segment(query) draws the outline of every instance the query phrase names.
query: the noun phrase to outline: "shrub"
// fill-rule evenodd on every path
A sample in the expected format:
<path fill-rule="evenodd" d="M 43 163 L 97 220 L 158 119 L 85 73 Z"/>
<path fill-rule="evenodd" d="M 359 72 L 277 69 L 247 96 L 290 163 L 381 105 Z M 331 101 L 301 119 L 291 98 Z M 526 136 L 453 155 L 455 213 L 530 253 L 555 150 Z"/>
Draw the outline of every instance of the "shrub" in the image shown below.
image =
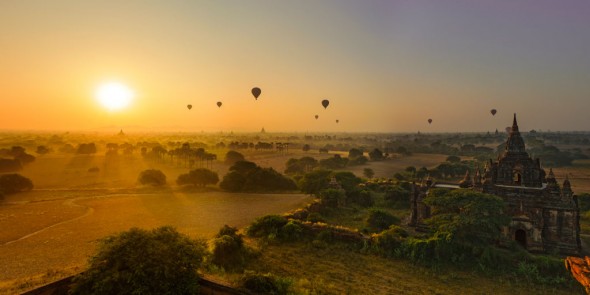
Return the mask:
<path fill-rule="evenodd" d="M 205 242 L 192 240 L 188 236 L 178 233 L 173 227 L 162 227 L 149 231 L 136 228 L 102 239 L 98 253 L 88 261 L 90 266 L 88 270 L 75 277 L 70 294 L 194 294 L 198 292 L 198 282 L 199 278 L 196 270 L 201 265 L 206 249 Z"/>
<path fill-rule="evenodd" d="M 322 191 L 321 191 L 319 196 L 322 204 L 326 206 L 336 208 L 345 198 L 345 194 L 342 190 L 332 189 L 326 189 Z"/>
<path fill-rule="evenodd" d="M 290 220 L 289 222 L 282 227 L 279 234 L 279 238 L 283 241 L 292 242 L 297 241 L 301 239 L 303 235 L 303 228 L 300 223 L 299 221 Z"/>
<path fill-rule="evenodd" d="M 23 191 L 28 191 L 33 189 L 33 184 L 31 180 L 19 174 L 5 174 L 0 176 L 0 193 L 9 194 L 15 193 Z"/>
<path fill-rule="evenodd" d="M 316 212 L 312 212 L 311 214 L 310 212 L 306 219 L 308 221 L 314 223 L 321 222 L 325 222 L 325 220 L 321 215 L 320 213 Z"/>
<path fill-rule="evenodd" d="M 161 186 L 166 184 L 166 177 L 164 173 L 162 171 L 154 169 L 149 169 L 141 172 L 138 178 L 138 181 L 143 185 L 148 185 Z"/>
<path fill-rule="evenodd" d="M 284 217 L 277 215 L 269 215 L 258 218 L 254 221 L 248 228 L 246 232 L 248 236 L 267 238 L 271 235 L 275 237 L 278 236 L 280 229 L 288 223 L 288 220 Z"/>
<path fill-rule="evenodd" d="M 371 209 L 369 212 L 369 216 L 367 217 L 366 224 L 368 227 L 376 231 L 382 231 L 389 228 L 392 225 L 400 223 L 400 219 L 386 211 L 378 209 Z"/>
<path fill-rule="evenodd" d="M 279 277 L 276 276 L 270 273 L 265 274 L 261 274 L 252 272 L 246 272 L 240 280 L 240 285 L 247 290 L 256 292 L 262 294 L 276 294 L 274 295 L 288 294 L 292 284 L 291 280 Z"/>
<path fill-rule="evenodd" d="M 364 190 L 360 190 L 356 189 L 348 194 L 353 202 L 363 207 L 370 207 L 374 205 L 374 200 L 370 191 Z"/>
<path fill-rule="evenodd" d="M 237 228 L 236 228 L 225 225 L 220 230 L 213 242 L 212 258 L 211 262 L 216 265 L 223 267 L 224 269 L 231 270 L 238 269 L 244 266 L 249 258 L 249 250 L 245 247 L 242 236 L 237 233 Z"/>
<path fill-rule="evenodd" d="M 408 237 L 408 233 L 402 228 L 398 226 L 392 225 L 389 229 L 371 237 L 374 245 L 375 250 L 379 253 L 388 257 L 395 256 L 398 249 L 402 244 L 403 240 Z"/>

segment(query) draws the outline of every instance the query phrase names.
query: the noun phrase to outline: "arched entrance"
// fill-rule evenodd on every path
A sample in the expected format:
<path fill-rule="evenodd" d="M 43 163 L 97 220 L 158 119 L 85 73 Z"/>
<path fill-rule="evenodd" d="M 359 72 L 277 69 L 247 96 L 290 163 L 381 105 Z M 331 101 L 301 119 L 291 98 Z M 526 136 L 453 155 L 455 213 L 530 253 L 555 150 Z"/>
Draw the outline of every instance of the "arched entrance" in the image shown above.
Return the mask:
<path fill-rule="evenodd" d="M 524 230 L 520 229 L 517 229 L 515 233 L 515 241 L 520 244 L 523 248 L 527 249 L 527 242 L 526 233 Z"/>

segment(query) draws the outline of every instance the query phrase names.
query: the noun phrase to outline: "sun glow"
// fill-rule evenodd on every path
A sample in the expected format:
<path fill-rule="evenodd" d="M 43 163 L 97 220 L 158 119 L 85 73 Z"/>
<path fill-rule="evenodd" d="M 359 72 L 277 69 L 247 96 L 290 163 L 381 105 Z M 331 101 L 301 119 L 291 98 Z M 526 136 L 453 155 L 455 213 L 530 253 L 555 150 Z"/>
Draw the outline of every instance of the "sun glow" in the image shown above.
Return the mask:
<path fill-rule="evenodd" d="M 134 96 L 134 94 L 132 90 L 126 86 L 120 83 L 116 82 L 111 82 L 100 85 L 97 89 L 95 95 L 99 103 L 106 108 L 111 111 L 116 111 L 121 110 L 127 107 L 131 102 Z"/>

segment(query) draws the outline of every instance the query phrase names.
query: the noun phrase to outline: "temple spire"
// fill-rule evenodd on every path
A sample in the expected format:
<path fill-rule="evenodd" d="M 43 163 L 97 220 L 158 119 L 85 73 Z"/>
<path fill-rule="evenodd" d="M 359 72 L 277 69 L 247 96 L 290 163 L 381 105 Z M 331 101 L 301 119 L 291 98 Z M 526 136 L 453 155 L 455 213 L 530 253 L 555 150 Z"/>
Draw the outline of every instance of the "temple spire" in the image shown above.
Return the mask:
<path fill-rule="evenodd" d="M 510 134 L 506 144 L 506 150 L 505 148 L 506 153 L 519 154 L 526 154 L 526 151 L 524 141 L 520 134 L 515 113 L 514 116 L 513 120 L 513 124 L 511 128 Z"/>
<path fill-rule="evenodd" d="M 516 113 L 514 113 L 513 122 L 513 123 L 512 127 L 511 132 L 518 132 L 519 130 L 516 117 Z"/>

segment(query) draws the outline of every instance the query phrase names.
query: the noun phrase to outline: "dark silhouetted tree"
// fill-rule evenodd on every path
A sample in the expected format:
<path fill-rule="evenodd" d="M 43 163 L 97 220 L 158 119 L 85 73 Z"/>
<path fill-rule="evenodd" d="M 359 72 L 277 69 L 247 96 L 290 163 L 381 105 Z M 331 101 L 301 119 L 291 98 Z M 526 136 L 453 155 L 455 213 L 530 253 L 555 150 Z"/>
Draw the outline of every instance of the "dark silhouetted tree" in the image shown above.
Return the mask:
<path fill-rule="evenodd" d="M 187 174 L 180 174 L 176 181 L 178 185 L 190 185 L 199 186 L 203 187 L 207 185 L 213 185 L 219 182 L 219 178 L 217 173 L 208 169 L 204 168 L 199 168 L 192 170 Z"/>
<path fill-rule="evenodd" d="M 9 194 L 15 193 L 23 191 L 28 191 L 33 189 L 33 184 L 31 180 L 19 174 L 5 174 L 0 176 L 0 193 Z"/>
<path fill-rule="evenodd" d="M 373 178 L 373 177 L 375 174 L 374 170 L 370 168 L 364 168 L 363 173 L 364 176 L 370 179 Z"/>
<path fill-rule="evenodd" d="M 369 156 L 372 161 L 379 161 L 384 159 L 384 156 L 382 151 L 376 148 L 373 151 L 369 152 Z"/>
<path fill-rule="evenodd" d="M 240 153 L 236 151 L 231 150 L 227 152 L 225 156 L 225 163 L 229 165 L 234 165 L 236 162 L 241 161 L 245 161 L 245 157 Z"/>
<path fill-rule="evenodd" d="M 191 240 L 188 236 L 178 233 L 173 227 L 162 227 L 151 231 L 135 228 L 106 238 L 101 241 L 98 252 L 89 262 L 89 269 L 75 277 L 71 290 L 71 294 L 198 294 L 199 278 L 197 271 L 201 264 L 206 253 L 206 245 L 204 241 Z"/>
<path fill-rule="evenodd" d="M 154 169 L 149 169 L 141 172 L 138 178 L 139 182 L 144 185 L 148 185 L 161 186 L 166 184 L 166 177 L 164 173 L 162 171 Z"/>

